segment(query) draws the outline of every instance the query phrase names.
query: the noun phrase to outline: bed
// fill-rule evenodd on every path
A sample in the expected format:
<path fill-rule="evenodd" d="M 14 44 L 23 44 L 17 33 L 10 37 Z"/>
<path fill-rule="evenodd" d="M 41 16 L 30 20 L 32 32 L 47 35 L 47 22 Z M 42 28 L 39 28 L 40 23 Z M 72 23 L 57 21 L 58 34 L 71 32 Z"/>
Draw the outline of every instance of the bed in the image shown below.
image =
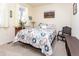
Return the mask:
<path fill-rule="evenodd" d="M 54 26 L 52 25 L 44 24 L 40 23 L 38 27 L 32 28 L 33 27 L 28 27 L 19 31 L 16 35 L 15 38 L 14 42 L 20 41 L 31 45 L 37 48 L 40 48 L 42 53 L 49 56 L 53 54 L 52 46 L 51 45 L 56 35 L 56 30 Z"/>

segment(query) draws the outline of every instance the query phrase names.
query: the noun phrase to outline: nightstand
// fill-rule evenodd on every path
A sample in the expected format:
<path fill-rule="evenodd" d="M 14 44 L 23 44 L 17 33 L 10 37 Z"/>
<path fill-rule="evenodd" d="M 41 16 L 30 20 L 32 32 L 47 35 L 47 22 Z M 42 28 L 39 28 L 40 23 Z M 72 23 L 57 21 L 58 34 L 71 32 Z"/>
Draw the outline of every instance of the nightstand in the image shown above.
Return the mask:
<path fill-rule="evenodd" d="M 16 35 L 18 31 L 22 30 L 22 27 L 15 27 L 15 35 Z"/>

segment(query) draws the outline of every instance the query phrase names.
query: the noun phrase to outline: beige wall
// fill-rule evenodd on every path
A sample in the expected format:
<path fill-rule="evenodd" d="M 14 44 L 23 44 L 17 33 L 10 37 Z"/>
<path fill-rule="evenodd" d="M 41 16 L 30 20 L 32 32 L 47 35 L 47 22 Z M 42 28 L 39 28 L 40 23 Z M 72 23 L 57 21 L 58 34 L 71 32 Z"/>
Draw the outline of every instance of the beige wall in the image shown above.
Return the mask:
<path fill-rule="evenodd" d="M 72 18 L 71 12 L 72 14 L 72 6 L 71 8 L 72 4 L 64 3 L 63 4 L 61 3 L 62 4 L 57 3 L 55 4 L 50 4 L 39 6 L 34 7 L 33 5 L 33 11 L 34 9 L 33 13 L 34 11 L 33 16 L 34 18 L 32 19 L 36 21 L 36 25 L 40 23 L 40 22 L 45 23 L 51 24 L 49 23 L 56 25 L 57 31 L 61 30 L 62 27 L 67 25 L 68 26 L 72 27 L 71 26 L 71 18 L 72 20 L 71 16 Z M 48 19 L 44 19 L 44 12 L 46 11 L 55 11 L 55 18 Z"/>
<path fill-rule="evenodd" d="M 79 40 L 79 4 L 77 4 L 77 14 L 75 15 L 73 15 L 72 24 L 72 35 L 78 38 Z"/>

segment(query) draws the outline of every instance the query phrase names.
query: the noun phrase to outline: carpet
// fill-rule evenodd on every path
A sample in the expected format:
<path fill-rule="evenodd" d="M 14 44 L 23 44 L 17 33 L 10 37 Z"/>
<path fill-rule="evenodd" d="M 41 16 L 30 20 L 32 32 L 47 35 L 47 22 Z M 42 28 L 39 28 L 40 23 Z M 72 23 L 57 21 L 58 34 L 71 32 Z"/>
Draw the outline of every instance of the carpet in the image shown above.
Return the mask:
<path fill-rule="evenodd" d="M 0 56 L 44 56 L 46 55 L 42 54 L 40 49 L 35 48 L 32 46 L 28 44 L 24 44 L 20 42 L 16 42 L 16 43 L 13 44 L 13 43 L 4 44 L 0 46 Z M 65 47 L 65 43 L 61 41 L 56 41 L 54 45 L 52 45 L 53 53 L 52 57 L 53 56 L 67 56 L 67 55 Z"/>

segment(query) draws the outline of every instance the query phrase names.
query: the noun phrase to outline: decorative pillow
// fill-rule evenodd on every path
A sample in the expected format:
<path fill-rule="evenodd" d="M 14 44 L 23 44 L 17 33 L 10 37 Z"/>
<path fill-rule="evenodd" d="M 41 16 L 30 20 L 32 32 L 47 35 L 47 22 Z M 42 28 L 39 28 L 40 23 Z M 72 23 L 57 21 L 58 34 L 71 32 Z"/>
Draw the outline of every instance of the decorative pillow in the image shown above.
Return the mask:
<path fill-rule="evenodd" d="M 37 26 L 40 28 L 45 29 L 54 29 L 55 27 L 55 25 L 53 24 L 47 24 L 41 23 Z"/>
<path fill-rule="evenodd" d="M 53 24 L 48 24 L 47 29 L 51 29 L 52 28 L 53 30 L 54 26 Z"/>
<path fill-rule="evenodd" d="M 47 28 L 47 24 L 41 23 L 39 25 L 40 28 L 45 29 Z"/>

